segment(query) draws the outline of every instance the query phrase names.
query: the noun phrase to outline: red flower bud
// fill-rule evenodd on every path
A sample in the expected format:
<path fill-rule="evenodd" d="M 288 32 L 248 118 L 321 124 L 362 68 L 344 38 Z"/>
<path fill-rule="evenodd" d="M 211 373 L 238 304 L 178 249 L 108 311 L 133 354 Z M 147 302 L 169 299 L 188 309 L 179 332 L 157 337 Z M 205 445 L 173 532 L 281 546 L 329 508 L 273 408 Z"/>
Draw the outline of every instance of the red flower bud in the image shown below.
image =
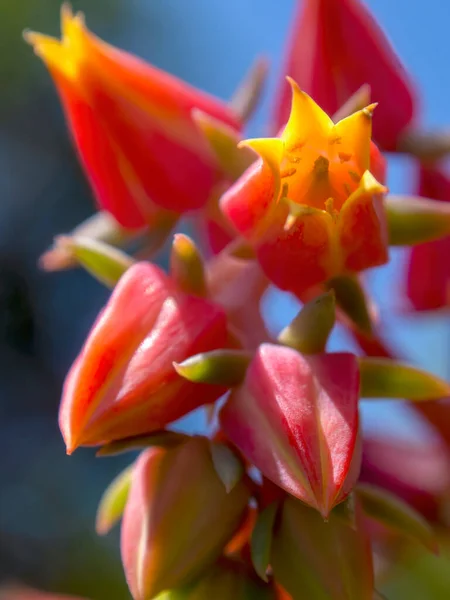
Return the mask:
<path fill-rule="evenodd" d="M 334 124 L 312 99 L 304 93 L 291 81 L 293 96 L 291 115 L 284 131 L 276 138 L 252 140 L 244 142 L 261 155 L 262 160 L 254 164 L 221 198 L 221 208 L 238 231 L 254 247 L 261 266 L 270 280 L 280 288 L 294 293 L 300 297 L 311 287 L 343 274 L 360 271 L 385 263 L 388 258 L 387 229 L 382 197 L 386 190 L 369 172 L 371 159 L 378 175 L 385 177 L 384 160 L 370 141 L 372 105 Z"/>
<path fill-rule="evenodd" d="M 412 248 L 407 273 L 406 293 L 415 310 L 422 311 L 439 309 L 450 305 L 450 262 L 446 259 L 450 254 L 450 237 L 425 243 Z M 450 179 L 447 174 L 438 168 L 421 166 L 419 170 L 418 195 L 437 200 L 450 202 Z"/>
<path fill-rule="evenodd" d="M 232 392 L 220 414 L 220 420 L 223 431 L 245 456 L 252 463 L 272 482 L 321 512 L 326 518 L 332 508 L 348 494 L 358 475 L 360 456 L 358 428 L 359 372 L 356 357 L 350 354 L 323 354 L 305 357 L 291 348 L 266 344 L 259 348 L 247 371 L 245 382 Z"/>
<path fill-rule="evenodd" d="M 363 439 L 363 456 L 360 480 L 384 488 L 402 499 L 426 517 L 430 521 L 439 521 L 442 499 L 447 495 L 450 488 L 450 479 L 449 458 L 442 443 L 428 443 L 418 440 L 398 440 L 392 437 L 380 436 L 371 436 Z"/>
<path fill-rule="evenodd" d="M 155 448 L 145 451 L 138 460 L 134 470 L 132 484 L 123 519 L 121 539 L 122 558 L 129 587 L 135 600 L 146 600 L 154 597 L 161 591 L 187 584 L 200 574 L 205 568 L 214 563 L 236 530 L 245 514 L 250 493 L 242 480 L 228 493 L 216 472 L 212 460 L 208 440 L 201 438 L 191 438 L 188 442 L 171 449 Z"/>
<path fill-rule="evenodd" d="M 173 362 L 181 362 L 191 355 L 225 346 L 227 341 L 226 315 L 219 307 L 206 300 L 176 292 L 170 279 L 154 265 L 147 263 L 137 263 L 128 270 L 120 280 L 90 333 L 87 340 L 66 379 L 60 411 L 60 427 L 69 453 L 81 445 L 94 445 L 159 429 L 201 405 L 215 401 L 224 391 L 221 387 L 193 384 L 180 377 L 173 368 Z"/>
<path fill-rule="evenodd" d="M 395 150 L 399 137 L 413 120 L 417 109 L 416 93 L 406 72 L 381 28 L 361 0 L 302 0 L 299 4 L 293 23 L 290 42 L 282 75 L 290 75 L 329 114 L 333 114 L 364 84 L 370 84 L 373 99 L 380 104 L 374 126 L 374 137 L 384 150 Z M 276 130 L 288 121 L 290 96 L 288 86 L 282 80 L 275 108 L 274 117 Z"/>
<path fill-rule="evenodd" d="M 155 219 L 156 207 L 179 213 L 203 207 L 218 176 L 218 165 L 206 139 L 190 115 L 194 108 L 238 130 L 241 125 L 225 104 L 189 86 L 185 83 L 129 54 L 105 43 L 86 29 L 82 13 L 73 15 L 66 4 L 62 8 L 62 41 L 41 34 L 26 32 L 26 38 L 48 67 L 57 87 L 74 141 L 100 207 L 110 212 L 123 227 L 138 228 Z"/>

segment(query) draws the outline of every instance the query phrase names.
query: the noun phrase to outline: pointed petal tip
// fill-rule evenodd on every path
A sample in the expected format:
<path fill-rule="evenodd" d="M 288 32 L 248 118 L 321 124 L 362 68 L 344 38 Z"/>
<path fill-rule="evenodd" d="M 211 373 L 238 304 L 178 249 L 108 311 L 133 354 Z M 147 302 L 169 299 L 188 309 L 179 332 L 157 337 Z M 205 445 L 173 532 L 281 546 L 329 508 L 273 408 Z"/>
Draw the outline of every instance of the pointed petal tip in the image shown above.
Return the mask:
<path fill-rule="evenodd" d="M 369 193 L 378 194 L 385 194 L 388 192 L 388 188 L 377 181 L 377 180 L 369 170 L 366 170 L 363 174 L 361 178 L 360 184 L 360 188 Z"/>
<path fill-rule="evenodd" d="M 284 142 L 279 138 L 255 138 L 251 139 L 243 140 L 238 143 L 238 148 L 249 148 L 259 155 L 266 164 L 274 171 L 279 171 L 284 149 Z"/>
<path fill-rule="evenodd" d="M 376 102 L 369 105 L 362 109 L 362 113 L 369 118 L 372 118 L 373 114 L 375 110 L 378 105 Z"/>
<path fill-rule="evenodd" d="M 36 54 L 39 55 L 41 54 L 41 48 L 47 43 L 54 43 L 59 41 L 55 38 L 32 30 L 27 28 L 23 30 L 22 35 L 25 42 L 31 46 Z"/>

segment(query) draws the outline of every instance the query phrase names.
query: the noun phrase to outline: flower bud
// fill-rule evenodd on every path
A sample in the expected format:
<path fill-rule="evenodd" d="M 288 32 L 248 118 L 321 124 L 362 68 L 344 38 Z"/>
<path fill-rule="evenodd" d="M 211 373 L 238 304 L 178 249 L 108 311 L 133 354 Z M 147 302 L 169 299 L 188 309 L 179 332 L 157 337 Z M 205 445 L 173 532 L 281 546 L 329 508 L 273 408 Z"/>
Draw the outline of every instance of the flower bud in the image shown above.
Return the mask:
<path fill-rule="evenodd" d="M 356 357 L 350 354 L 321 354 L 306 357 L 290 348 L 265 343 L 258 350 L 248 369 L 244 383 L 233 391 L 220 413 L 220 423 L 225 434 L 239 449 L 247 459 L 274 483 L 319 511 L 324 517 L 328 516 L 333 506 L 345 498 L 358 476 L 360 460 L 358 421 L 359 373 Z"/>
<path fill-rule="evenodd" d="M 177 292 L 172 281 L 154 265 L 147 263 L 135 263 L 120 280 L 90 333 L 87 340 L 66 379 L 60 411 L 60 426 L 69 454 L 79 445 L 97 445 L 158 430 L 199 406 L 215 401 L 224 391 L 223 387 L 193 384 L 176 373 L 172 362 L 182 362 L 191 355 L 225 346 L 227 342 L 227 330 L 225 314 L 219 307 L 209 301 Z"/>
<path fill-rule="evenodd" d="M 334 114 L 363 84 L 369 84 L 373 98 L 380 103 L 379 116 L 374 125 L 374 137 L 384 150 L 395 150 L 400 136 L 414 119 L 417 108 L 417 97 L 408 75 L 380 26 L 361 0 L 303 0 L 298 3 L 297 13 L 293 21 L 290 44 L 288 48 L 282 75 L 289 75 L 329 113 Z M 274 123 L 276 130 L 287 122 L 289 114 L 289 87 L 281 81 L 274 114 Z"/>
<path fill-rule="evenodd" d="M 192 438 L 187 442 L 171 449 L 153 448 L 141 454 L 134 469 L 131 488 L 123 519 L 121 541 L 122 558 L 129 587 L 135 600 L 148 600 L 163 591 L 188 584 L 200 575 L 202 571 L 216 561 L 244 518 L 250 492 L 243 481 L 238 482 L 229 493 L 217 474 L 212 461 L 208 440 L 201 438 Z"/>
<path fill-rule="evenodd" d="M 178 213 L 200 208 L 205 204 L 214 185 L 221 176 L 219 167 L 207 141 L 192 119 L 192 110 L 196 109 L 236 130 L 241 129 L 240 121 L 224 103 L 129 54 L 105 43 L 87 29 L 81 12 L 73 15 L 68 5 L 63 4 L 61 17 L 62 39 L 58 40 L 38 33 L 26 32 L 25 37 L 47 66 L 58 90 L 71 134 L 99 205 L 112 214 L 121 225 L 127 228 L 136 229 L 152 221 L 159 208 Z"/>
<path fill-rule="evenodd" d="M 411 251 L 409 263 L 407 270 L 406 293 L 415 311 L 422 311 L 433 310 L 450 306 L 450 261 L 445 259 L 450 253 L 450 236 L 439 240 L 433 241 L 414 247 Z M 418 191 L 421 196 L 450 203 L 450 179 L 448 175 L 437 168 L 420 166 L 419 174 Z"/>
<path fill-rule="evenodd" d="M 283 504 L 279 525 L 274 534 L 272 550 L 272 565 L 276 579 L 294 599 L 303 598 L 318 600 L 373 600 L 373 571 L 370 544 L 362 524 L 361 508 L 356 503 L 355 520 L 351 525 L 334 510 L 326 523 L 318 514 L 294 498 L 288 497 Z"/>

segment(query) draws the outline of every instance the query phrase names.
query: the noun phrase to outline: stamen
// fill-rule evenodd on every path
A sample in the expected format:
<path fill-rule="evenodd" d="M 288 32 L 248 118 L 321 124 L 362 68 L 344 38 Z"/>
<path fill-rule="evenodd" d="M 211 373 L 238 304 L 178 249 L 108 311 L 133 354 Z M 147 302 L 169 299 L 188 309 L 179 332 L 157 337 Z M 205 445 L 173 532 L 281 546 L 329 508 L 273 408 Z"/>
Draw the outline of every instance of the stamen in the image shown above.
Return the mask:
<path fill-rule="evenodd" d="M 335 136 L 331 138 L 330 139 L 329 141 L 330 145 L 336 144 L 340 144 L 342 141 L 342 136 Z"/>
<path fill-rule="evenodd" d="M 288 145 L 285 147 L 286 151 L 286 152 L 291 153 L 301 150 L 304 147 L 305 143 L 306 142 L 295 142 Z"/>
<path fill-rule="evenodd" d="M 285 178 L 293 176 L 297 172 L 295 168 L 289 168 L 282 170 L 280 173 L 281 178 Z"/>
<path fill-rule="evenodd" d="M 353 156 L 349 153 L 339 152 L 338 155 L 339 158 L 341 163 L 348 162 L 351 158 Z"/>
<path fill-rule="evenodd" d="M 349 170 L 348 172 L 350 176 L 355 183 L 359 184 L 361 178 L 355 171 Z"/>
<path fill-rule="evenodd" d="M 319 179 L 323 179 L 328 177 L 329 165 L 329 160 L 323 156 L 319 156 L 314 163 L 313 172 L 315 176 Z"/>

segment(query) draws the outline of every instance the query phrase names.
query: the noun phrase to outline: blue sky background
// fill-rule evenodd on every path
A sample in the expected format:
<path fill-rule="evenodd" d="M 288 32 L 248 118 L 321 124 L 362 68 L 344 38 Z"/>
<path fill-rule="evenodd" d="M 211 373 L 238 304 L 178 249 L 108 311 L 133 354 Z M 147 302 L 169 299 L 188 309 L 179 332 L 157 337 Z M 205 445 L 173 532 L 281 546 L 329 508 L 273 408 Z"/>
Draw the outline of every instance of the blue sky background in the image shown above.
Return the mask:
<path fill-rule="evenodd" d="M 230 0 L 226 2 L 198 0 L 170 0 L 147 2 L 133 0 L 129 23 L 133 36 L 124 38 L 123 45 L 163 68 L 220 97 L 229 98 L 255 57 L 262 54 L 270 58 L 271 66 L 269 82 L 264 99 L 249 127 L 248 136 L 264 134 L 282 59 L 283 50 L 295 6 L 294 0 Z M 422 122 L 430 127 L 450 125 L 450 87 L 448 81 L 450 46 L 449 30 L 450 4 L 447 0 L 429 0 L 425 2 L 406 0 L 369 0 L 367 4 L 384 28 L 420 90 Z M 396 341 L 410 359 L 443 376 L 449 376 L 450 323 L 447 315 L 405 316 L 400 314 L 400 296 L 401 268 L 404 252 L 393 252 L 393 265 L 370 273 L 369 280 L 379 302 L 389 336 Z M 400 403 L 371 402 L 364 405 L 364 425 L 370 428 L 379 426 L 415 436 L 419 424 Z M 297 304 L 288 296 L 274 292 L 264 307 L 274 330 L 282 328 L 297 311 Z M 392 192 L 412 192 L 413 162 L 402 157 L 390 159 L 389 185 Z M 332 348 L 340 348 L 347 341 L 338 333 L 333 336 Z"/>

